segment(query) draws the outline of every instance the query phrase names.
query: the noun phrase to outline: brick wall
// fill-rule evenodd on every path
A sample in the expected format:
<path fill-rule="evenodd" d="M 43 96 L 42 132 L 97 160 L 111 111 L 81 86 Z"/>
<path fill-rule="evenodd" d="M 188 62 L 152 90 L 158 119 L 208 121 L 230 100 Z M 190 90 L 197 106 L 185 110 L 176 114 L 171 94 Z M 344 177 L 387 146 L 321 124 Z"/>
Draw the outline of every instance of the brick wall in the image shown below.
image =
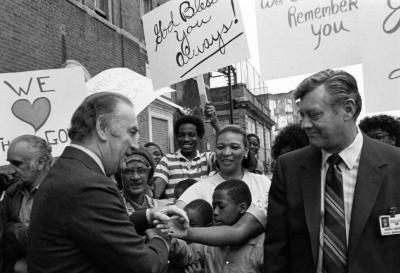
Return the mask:
<path fill-rule="evenodd" d="M 79 7 L 71 2 L 79 3 L 79 1 L 59 0 L 3 0 L 0 12 L 0 73 L 30 70 L 58 68 L 64 61 L 64 59 L 74 59 L 80 62 L 87 68 L 92 76 L 108 68 L 121 66 L 124 60 L 125 66 L 145 75 L 145 63 L 147 59 L 145 50 L 141 49 L 139 44 L 125 37 L 123 39 L 123 52 L 121 44 L 121 35 L 113 28 L 87 13 L 84 8 Z M 137 25 L 137 21 L 130 18 L 139 10 L 132 10 L 132 15 L 124 20 L 124 27 L 133 35 L 144 35 L 141 24 L 137 29 L 130 26 Z M 128 6 L 124 9 L 123 16 L 129 13 L 129 9 L 136 8 L 136 2 L 127 0 L 122 3 Z M 117 4 L 114 8 L 114 21 L 119 20 Z M 119 22 L 115 22 L 118 27 Z"/>

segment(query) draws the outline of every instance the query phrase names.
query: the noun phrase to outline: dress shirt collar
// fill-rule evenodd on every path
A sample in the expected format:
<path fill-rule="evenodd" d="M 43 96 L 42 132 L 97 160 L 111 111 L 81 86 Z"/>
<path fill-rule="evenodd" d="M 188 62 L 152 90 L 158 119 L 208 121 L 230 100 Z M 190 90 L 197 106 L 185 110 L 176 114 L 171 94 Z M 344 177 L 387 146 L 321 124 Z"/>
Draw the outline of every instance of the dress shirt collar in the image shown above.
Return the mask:
<path fill-rule="evenodd" d="M 360 129 L 357 129 L 357 133 L 355 138 L 353 142 L 347 147 L 340 152 L 339 153 L 339 154 L 347 168 L 350 169 L 353 167 L 361 152 L 362 147 L 363 143 L 363 137 L 359 130 Z M 327 160 L 331 154 L 324 150 L 321 150 L 322 154 L 322 168 L 327 162 Z"/>
<path fill-rule="evenodd" d="M 76 148 L 89 155 L 98 165 L 104 174 L 105 174 L 105 170 L 101 160 L 100 159 L 94 152 L 83 146 L 76 144 L 72 144 L 69 146 Z"/>

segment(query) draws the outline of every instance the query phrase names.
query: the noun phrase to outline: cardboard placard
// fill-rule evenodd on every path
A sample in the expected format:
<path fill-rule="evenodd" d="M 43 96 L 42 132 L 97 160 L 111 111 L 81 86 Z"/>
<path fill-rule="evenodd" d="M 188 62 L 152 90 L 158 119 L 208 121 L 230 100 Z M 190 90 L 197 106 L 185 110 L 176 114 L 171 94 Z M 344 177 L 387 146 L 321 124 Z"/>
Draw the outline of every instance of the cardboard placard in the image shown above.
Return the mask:
<path fill-rule="evenodd" d="M 363 55 L 363 67 L 365 87 L 365 106 L 367 112 L 375 112 L 395 110 L 400 109 L 400 12 L 400 1 L 390 0 L 385 1 L 363 0 L 361 3 L 362 33 Z"/>
<path fill-rule="evenodd" d="M 150 104 L 154 100 L 163 94 L 176 91 L 170 88 L 164 88 L 154 91 L 151 80 L 127 68 L 112 68 L 101 72 L 87 82 L 87 87 L 89 94 L 108 91 L 109 92 L 116 92 L 127 96 L 132 102 L 134 106 L 136 114 L 138 114 Z"/>
<path fill-rule="evenodd" d="M 280 78 L 316 72 L 329 68 L 356 64 L 361 62 L 360 33 L 358 26 L 358 15 L 361 1 L 355 0 L 322 0 L 318 1 L 300 0 L 256 0 L 256 14 L 258 29 L 260 64 L 261 72 L 265 80 Z"/>
<path fill-rule="evenodd" d="M 0 165 L 8 164 L 7 160 L 7 152 L 10 142 L 16 137 L 25 134 L 34 134 L 46 140 L 52 147 L 52 156 L 59 156 L 63 150 L 65 146 L 69 144 L 69 138 L 67 133 L 72 115 L 78 106 L 87 95 L 84 79 L 83 70 L 79 67 L 59 69 L 30 71 L 0 74 L 0 91 L 1 95 L 0 106 L 0 114 L 1 118 L 0 125 Z"/>
<path fill-rule="evenodd" d="M 143 16 L 144 30 L 147 50 L 154 88 L 157 89 L 163 87 L 233 64 L 249 58 L 249 52 L 240 11 L 236 0 L 171 0 Z"/>

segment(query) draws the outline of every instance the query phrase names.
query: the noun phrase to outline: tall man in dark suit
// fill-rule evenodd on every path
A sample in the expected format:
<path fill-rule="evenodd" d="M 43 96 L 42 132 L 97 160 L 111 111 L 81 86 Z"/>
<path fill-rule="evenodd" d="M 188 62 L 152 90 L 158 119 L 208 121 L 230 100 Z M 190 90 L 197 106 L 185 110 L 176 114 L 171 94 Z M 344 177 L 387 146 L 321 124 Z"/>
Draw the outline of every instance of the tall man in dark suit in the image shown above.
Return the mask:
<path fill-rule="evenodd" d="M 326 70 L 315 74 L 304 80 L 295 91 L 295 98 L 300 100 L 299 109 L 302 118 L 301 125 L 308 135 L 311 145 L 299 150 L 281 156 L 278 160 L 269 195 L 268 218 L 265 245 L 265 268 L 268 273 L 284 272 L 309 273 L 337 273 L 400 272 L 400 235 L 381 236 L 379 217 L 388 214 L 392 207 L 400 208 L 400 151 L 396 148 L 371 139 L 360 132 L 356 125 L 356 120 L 361 110 L 361 100 L 355 79 L 349 74 L 343 71 Z"/>
<path fill-rule="evenodd" d="M 140 211 L 133 215 L 132 223 L 128 217 L 116 183 L 107 177 L 124 168 L 124 160 L 137 145 L 138 126 L 132 103 L 124 96 L 113 93 L 97 93 L 86 98 L 74 113 L 69 132 L 71 143 L 52 167 L 37 193 L 32 211 L 28 248 L 28 272 L 142 272 L 164 272 L 167 264 L 169 244 L 161 237 L 153 233 L 146 245 L 142 237 L 137 234 L 136 230 L 146 227 L 148 222 L 155 218 L 162 219 L 169 218 L 155 210 Z M 166 208 L 165 212 L 181 213 L 173 208 Z"/>

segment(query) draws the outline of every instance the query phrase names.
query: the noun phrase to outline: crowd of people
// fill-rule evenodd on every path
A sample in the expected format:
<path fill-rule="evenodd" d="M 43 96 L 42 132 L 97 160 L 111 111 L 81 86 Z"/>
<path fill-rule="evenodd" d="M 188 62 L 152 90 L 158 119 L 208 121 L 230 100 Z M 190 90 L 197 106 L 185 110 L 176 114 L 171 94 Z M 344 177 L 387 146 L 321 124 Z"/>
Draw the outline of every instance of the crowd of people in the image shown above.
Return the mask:
<path fill-rule="evenodd" d="M 231 124 L 221 128 L 212 105 L 207 103 L 205 110 L 215 130 L 215 147 L 214 151 L 200 152 L 198 147 L 205 131 L 202 119 L 189 115 L 182 116 L 173 125 L 178 147 L 175 153 L 166 153 L 154 142 L 141 145 L 137 142 L 138 124 L 132 103 L 127 97 L 116 93 L 102 92 L 88 96 L 74 112 L 68 133 L 71 143 L 57 159 L 53 159 L 50 144 L 36 135 L 17 136 L 10 144 L 6 155 L 13 172 L 0 175 L 0 272 L 211 272 L 267 272 L 304 272 L 331 273 L 398 272 L 400 261 L 397 257 L 400 250 L 400 224 L 400 185 L 397 180 L 400 176 L 400 123 L 398 119 L 385 115 L 366 117 L 357 125 L 357 119 L 361 110 L 361 99 L 354 77 L 346 72 L 327 69 L 308 77 L 296 88 L 294 95 L 298 102 L 302 122 L 284 127 L 276 137 L 272 148 L 273 170 L 272 182 L 267 176 L 265 165 L 258 157 L 261 142 L 257 134 L 247 134 L 241 126 Z"/>

